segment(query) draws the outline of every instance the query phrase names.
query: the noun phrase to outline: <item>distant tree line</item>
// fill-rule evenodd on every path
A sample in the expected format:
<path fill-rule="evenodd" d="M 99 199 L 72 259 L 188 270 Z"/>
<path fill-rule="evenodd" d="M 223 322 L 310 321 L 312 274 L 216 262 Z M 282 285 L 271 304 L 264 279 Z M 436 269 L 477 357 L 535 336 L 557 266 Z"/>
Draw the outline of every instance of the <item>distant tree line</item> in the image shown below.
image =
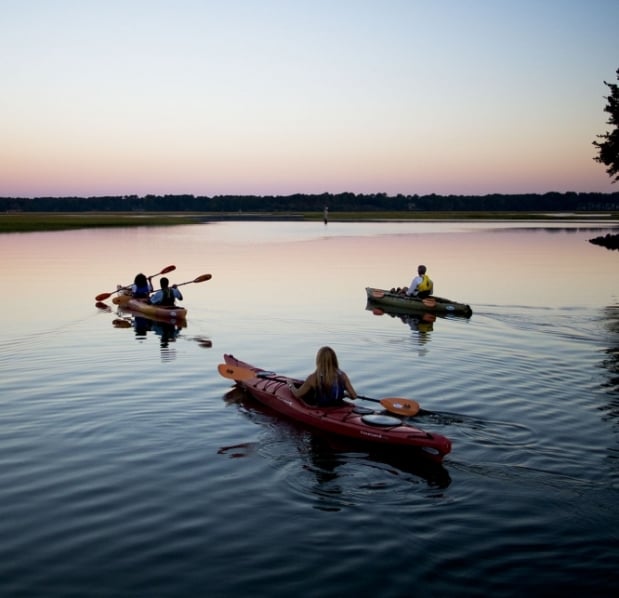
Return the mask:
<path fill-rule="evenodd" d="M 608 233 L 607 235 L 601 236 L 596 237 L 589 240 L 590 243 L 602 246 L 612 250 L 619 250 L 619 234 L 612 234 Z"/>
<path fill-rule="evenodd" d="M 336 212 L 409 211 L 507 211 L 511 212 L 560 211 L 619 211 L 619 192 L 603 193 L 552 192 L 541 194 L 492 194 L 480 196 L 466 195 L 389 195 L 385 193 L 361 194 L 347 192 L 336 194 L 326 193 L 313 195 L 299 194 L 284 196 L 219 195 L 213 197 L 189 195 L 139 195 L 80 197 L 0 197 L 0 212 L 107 212 L 130 212 L 134 211 L 155 212 L 267 212 L 307 212 L 322 211 L 325 206 Z"/>

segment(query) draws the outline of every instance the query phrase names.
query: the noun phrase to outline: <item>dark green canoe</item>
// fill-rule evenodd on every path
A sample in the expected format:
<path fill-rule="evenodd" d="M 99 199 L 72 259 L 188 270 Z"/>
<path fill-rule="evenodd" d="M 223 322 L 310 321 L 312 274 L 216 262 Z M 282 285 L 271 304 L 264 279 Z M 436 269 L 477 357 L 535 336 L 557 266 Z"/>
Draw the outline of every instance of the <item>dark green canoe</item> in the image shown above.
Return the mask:
<path fill-rule="evenodd" d="M 471 317 L 472 313 L 471 307 L 467 304 L 457 302 L 444 298 L 436 296 L 431 296 L 426 298 L 410 297 L 402 294 L 394 293 L 388 290 L 370 287 L 366 287 L 367 300 L 374 305 L 395 308 L 416 313 L 421 312 L 441 314 L 450 314 L 467 317 Z"/>

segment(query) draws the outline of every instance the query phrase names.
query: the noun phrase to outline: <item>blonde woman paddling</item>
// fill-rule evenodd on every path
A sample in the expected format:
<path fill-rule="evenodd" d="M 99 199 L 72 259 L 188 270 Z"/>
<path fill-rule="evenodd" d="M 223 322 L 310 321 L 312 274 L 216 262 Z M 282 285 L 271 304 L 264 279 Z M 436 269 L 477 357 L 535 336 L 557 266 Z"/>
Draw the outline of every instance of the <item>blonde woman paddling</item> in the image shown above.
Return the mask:
<path fill-rule="evenodd" d="M 316 356 L 316 370 L 310 374 L 300 387 L 296 387 L 290 382 L 289 387 L 293 395 L 298 398 L 303 398 L 306 402 L 320 406 L 331 406 L 341 403 L 345 395 L 356 398 L 357 394 L 353 387 L 347 374 L 339 368 L 337 356 L 332 348 L 326 346 L 319 349 Z"/>

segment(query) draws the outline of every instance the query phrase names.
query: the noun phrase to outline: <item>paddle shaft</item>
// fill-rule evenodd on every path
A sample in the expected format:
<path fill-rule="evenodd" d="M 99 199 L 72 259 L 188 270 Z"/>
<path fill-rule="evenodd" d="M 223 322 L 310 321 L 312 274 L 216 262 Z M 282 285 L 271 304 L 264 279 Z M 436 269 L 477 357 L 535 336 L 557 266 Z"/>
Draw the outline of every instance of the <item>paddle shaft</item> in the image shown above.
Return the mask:
<path fill-rule="evenodd" d="M 377 402 L 383 406 L 386 410 L 399 415 L 411 417 L 420 413 L 420 409 L 419 404 L 415 401 L 410 399 L 393 397 L 387 398 L 377 399 L 361 395 L 357 395 L 357 398 L 368 401 Z"/>
<path fill-rule="evenodd" d="M 381 402 L 381 399 L 378 399 L 361 395 L 357 394 L 357 396 L 356 398 L 363 400 L 379 403 Z"/>
<path fill-rule="evenodd" d="M 256 378 L 262 378 L 270 380 L 275 380 L 284 382 L 290 379 L 265 370 L 258 371 L 254 371 L 250 369 L 226 364 L 219 364 L 218 369 L 219 373 L 224 377 L 237 381 L 244 381 Z M 390 398 L 376 399 L 357 394 L 357 398 L 379 403 L 387 410 L 398 415 L 413 416 L 419 412 L 419 406 L 417 402 L 413 400 L 402 398 Z"/>
<path fill-rule="evenodd" d="M 185 285 L 193 283 L 198 283 L 206 281 L 211 279 L 213 275 L 209 274 L 204 274 L 199 276 L 193 280 L 180 283 L 173 285 L 172 286 L 172 287 L 176 287 Z"/>
<path fill-rule="evenodd" d="M 417 415 L 433 415 L 437 413 L 435 412 L 426 410 L 419 407 L 417 402 L 406 399 L 390 398 L 377 399 L 360 395 L 357 395 L 357 398 L 364 400 L 381 403 L 381 405 L 385 406 L 385 401 L 389 401 L 391 404 L 398 401 L 404 402 L 403 409 L 407 411 L 399 410 L 396 412 L 401 415 L 407 415 L 410 417 Z M 409 413 L 407 403 L 413 403 L 417 405 L 417 409 L 415 412 L 414 406 Z"/>

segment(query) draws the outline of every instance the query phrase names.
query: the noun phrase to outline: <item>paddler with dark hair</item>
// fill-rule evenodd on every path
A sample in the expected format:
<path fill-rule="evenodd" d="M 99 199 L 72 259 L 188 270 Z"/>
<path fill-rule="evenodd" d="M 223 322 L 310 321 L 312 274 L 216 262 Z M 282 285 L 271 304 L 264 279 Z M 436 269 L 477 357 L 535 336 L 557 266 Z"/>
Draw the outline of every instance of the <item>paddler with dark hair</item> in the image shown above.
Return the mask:
<path fill-rule="evenodd" d="M 175 304 L 175 300 L 183 300 L 183 295 L 177 287 L 176 285 L 169 286 L 169 281 L 167 277 L 162 277 L 160 281 L 161 289 L 156 292 L 152 295 L 150 300 L 152 304 L 168 307 L 173 307 Z"/>
<path fill-rule="evenodd" d="M 140 299 L 148 299 L 151 292 L 153 292 L 153 288 L 151 280 L 151 276 L 147 278 L 143 273 L 138 273 L 135 277 L 133 285 L 131 287 L 131 291 L 132 297 Z"/>

